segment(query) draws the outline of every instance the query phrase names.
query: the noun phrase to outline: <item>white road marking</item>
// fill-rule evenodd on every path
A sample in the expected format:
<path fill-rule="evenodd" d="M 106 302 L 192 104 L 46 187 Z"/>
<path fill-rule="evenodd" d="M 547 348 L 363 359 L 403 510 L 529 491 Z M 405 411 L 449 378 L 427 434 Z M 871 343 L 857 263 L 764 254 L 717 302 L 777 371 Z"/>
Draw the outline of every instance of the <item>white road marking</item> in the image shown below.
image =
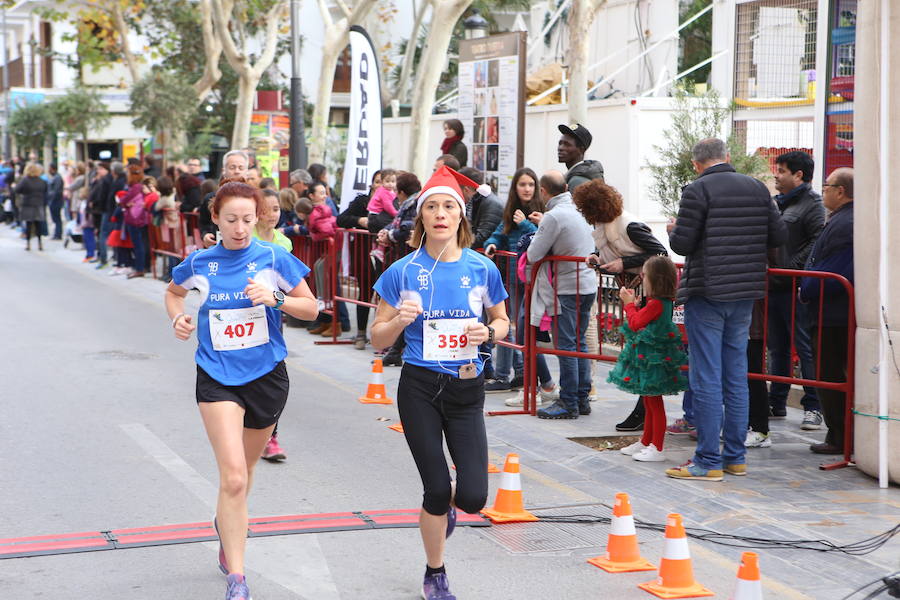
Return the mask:
<path fill-rule="evenodd" d="M 332 577 L 317 534 L 304 534 L 293 536 L 261 538 L 247 545 L 247 564 L 249 569 L 308 600 L 340 600 L 340 595 Z M 125 433 L 170 474 L 193 494 L 209 509 L 211 518 L 216 506 L 217 486 L 205 478 L 144 425 L 137 423 L 119 425 Z M 202 544 L 213 553 L 218 552 L 218 543 Z"/>

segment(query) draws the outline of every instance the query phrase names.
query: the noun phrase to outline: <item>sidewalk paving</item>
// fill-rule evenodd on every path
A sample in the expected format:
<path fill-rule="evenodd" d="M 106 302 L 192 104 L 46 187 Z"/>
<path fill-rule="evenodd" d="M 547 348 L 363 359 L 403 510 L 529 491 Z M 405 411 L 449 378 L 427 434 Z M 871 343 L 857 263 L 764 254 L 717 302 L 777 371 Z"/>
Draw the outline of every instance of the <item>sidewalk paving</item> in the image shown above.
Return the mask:
<path fill-rule="evenodd" d="M 591 415 L 571 421 L 548 421 L 525 415 L 486 417 L 490 458 L 501 469 L 506 452 L 520 453 L 526 506 L 548 514 L 588 513 L 607 516 L 616 491 L 629 493 L 637 519 L 663 524 L 667 512 L 681 512 L 687 527 L 703 527 L 723 533 L 769 539 L 823 539 L 846 545 L 881 533 L 900 523 L 900 487 L 879 490 L 875 481 L 852 467 L 831 472 L 818 469 L 823 458 L 809 452 L 808 445 L 822 440 L 825 433 L 800 431 L 801 410 L 789 408 L 787 420 L 771 420 L 773 447 L 748 449 L 748 477 L 727 477 L 722 483 L 679 481 L 665 477 L 663 469 L 686 462 L 694 447 L 687 436 L 666 436 L 666 463 L 640 463 L 613 451 L 595 451 L 569 438 L 632 435 L 615 432 L 614 424 L 627 416 L 635 399 L 603 383 L 609 366 L 600 364 L 595 380 L 598 396 Z M 868 583 L 900 568 L 900 535 L 871 554 L 860 557 L 793 549 L 759 551 L 766 598 L 839 598 Z M 519 563 L 522 569 L 508 576 L 533 577 L 542 560 L 570 561 L 579 568 L 573 572 L 597 582 L 599 598 L 606 582 L 623 577 L 638 583 L 652 578 L 652 574 L 609 575 L 583 564 L 585 558 L 602 553 L 607 526 L 539 523 L 497 526 L 465 532 L 467 536 L 480 536 L 508 555 L 537 559 Z M 285 335 L 290 352 L 288 366 L 332 390 L 336 406 L 345 406 L 364 391 L 373 356 L 371 347 L 359 352 L 352 345 L 316 346 L 313 341 L 326 339 L 286 327 Z M 696 578 L 722 595 L 730 592 L 742 549 L 691 539 Z M 149 278 L 126 281 L 79 263 L 82 253 L 49 242 L 46 257 L 162 308 L 163 283 Z M 399 436 L 386 428 L 397 420 L 396 406 L 372 407 L 373 435 Z M 638 530 L 643 554 L 656 562 L 662 550 L 662 533 Z M 506 410 L 503 400 L 515 394 L 487 394 L 485 410 Z M 385 381 L 390 396 L 394 398 L 401 369 L 385 368 Z M 666 398 L 669 421 L 681 416 L 680 397 Z M 9 247 L 15 238 L 8 228 L 3 226 L 2 244 Z M 190 294 L 187 308 L 196 311 L 197 294 Z M 500 477 L 491 477 L 490 505 Z M 629 597 L 649 597 L 641 592 Z M 374 421 L 381 416 L 391 421 Z"/>

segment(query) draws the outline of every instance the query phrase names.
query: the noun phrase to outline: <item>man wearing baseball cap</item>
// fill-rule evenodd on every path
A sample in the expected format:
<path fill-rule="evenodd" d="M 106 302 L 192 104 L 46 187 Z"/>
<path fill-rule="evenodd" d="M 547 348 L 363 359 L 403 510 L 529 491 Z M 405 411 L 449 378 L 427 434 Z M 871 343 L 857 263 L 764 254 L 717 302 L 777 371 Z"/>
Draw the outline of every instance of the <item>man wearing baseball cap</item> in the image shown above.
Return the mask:
<path fill-rule="evenodd" d="M 598 161 L 584 159 L 584 154 L 591 144 L 592 136 L 588 129 L 582 125 L 576 123 L 571 125 L 560 124 L 558 128 L 562 135 L 559 141 L 557 152 L 559 162 L 565 164 L 568 170 L 565 177 L 569 192 L 574 192 L 578 185 L 597 178 L 604 179 L 603 165 Z"/>

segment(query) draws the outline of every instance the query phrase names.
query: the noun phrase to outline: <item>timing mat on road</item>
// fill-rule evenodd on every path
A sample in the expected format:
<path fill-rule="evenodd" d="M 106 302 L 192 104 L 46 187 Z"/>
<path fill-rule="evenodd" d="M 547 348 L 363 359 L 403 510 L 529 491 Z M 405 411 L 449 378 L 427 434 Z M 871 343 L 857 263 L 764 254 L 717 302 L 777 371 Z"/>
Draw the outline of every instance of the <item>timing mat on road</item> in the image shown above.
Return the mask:
<path fill-rule="evenodd" d="M 151 546 L 214 541 L 218 539 L 211 522 L 193 523 L 27 537 L 0 539 L 0 559 L 145 547 Z M 252 537 L 360 530 L 418 527 L 420 508 L 412 509 L 277 516 L 249 519 L 248 537 Z M 489 527 L 491 522 L 478 515 L 471 515 L 459 512 L 457 526 Z"/>

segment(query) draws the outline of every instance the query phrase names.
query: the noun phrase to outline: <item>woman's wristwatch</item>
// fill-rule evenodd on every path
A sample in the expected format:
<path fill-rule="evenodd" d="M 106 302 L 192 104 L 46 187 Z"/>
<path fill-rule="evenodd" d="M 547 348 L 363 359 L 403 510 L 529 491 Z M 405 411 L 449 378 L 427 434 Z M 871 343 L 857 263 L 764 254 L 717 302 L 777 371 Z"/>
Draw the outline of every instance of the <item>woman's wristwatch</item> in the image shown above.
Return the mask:
<path fill-rule="evenodd" d="M 275 309 L 279 309 L 283 305 L 285 301 L 285 295 L 281 290 L 276 290 L 272 292 L 276 302 Z"/>

